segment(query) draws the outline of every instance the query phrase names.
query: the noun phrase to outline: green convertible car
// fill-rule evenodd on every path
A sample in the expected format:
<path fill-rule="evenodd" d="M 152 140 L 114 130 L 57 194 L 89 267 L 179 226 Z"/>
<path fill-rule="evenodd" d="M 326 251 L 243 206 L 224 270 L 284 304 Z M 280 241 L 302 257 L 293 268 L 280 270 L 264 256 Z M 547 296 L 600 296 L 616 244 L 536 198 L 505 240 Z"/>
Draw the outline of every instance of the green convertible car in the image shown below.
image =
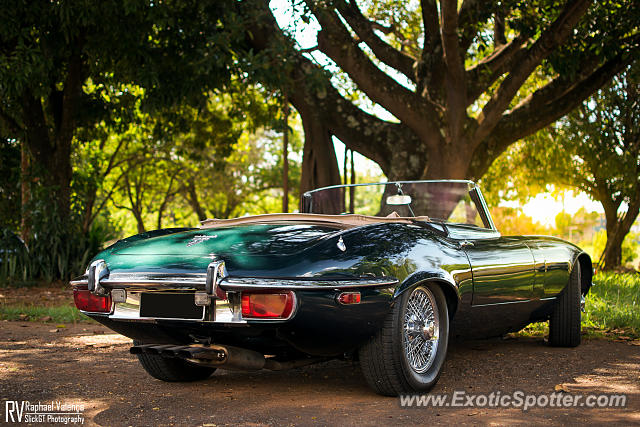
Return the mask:
<path fill-rule="evenodd" d="M 216 369 L 286 369 L 333 358 L 359 359 L 366 380 L 376 392 L 386 395 L 429 391 L 441 373 L 450 337 L 494 337 L 538 321 L 550 321 L 549 343 L 556 346 L 577 346 L 580 342 L 581 307 L 591 285 L 592 269 L 590 257 L 574 245 L 552 237 L 502 236 L 494 225 L 480 190 L 472 181 L 447 181 L 390 182 L 321 188 L 303 194 L 301 213 L 259 215 L 233 219 L 204 221 L 199 228 L 165 229 L 144 233 L 118 241 L 94 257 L 84 275 L 72 281 L 75 303 L 83 313 L 133 340 L 132 352 L 151 375 L 164 381 L 189 381 L 207 378 Z"/>

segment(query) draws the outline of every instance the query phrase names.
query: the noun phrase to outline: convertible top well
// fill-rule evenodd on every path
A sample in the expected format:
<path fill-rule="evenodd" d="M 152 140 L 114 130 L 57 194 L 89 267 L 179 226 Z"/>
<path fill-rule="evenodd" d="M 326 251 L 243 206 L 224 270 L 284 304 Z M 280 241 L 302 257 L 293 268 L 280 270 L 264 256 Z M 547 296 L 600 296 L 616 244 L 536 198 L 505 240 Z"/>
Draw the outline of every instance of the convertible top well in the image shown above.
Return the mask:
<path fill-rule="evenodd" d="M 325 214 L 299 213 L 279 213 L 275 214 L 266 214 L 228 219 L 209 219 L 202 221 L 201 228 L 212 228 L 253 224 L 284 223 L 294 222 L 315 223 L 332 223 L 340 226 L 343 228 L 349 228 L 380 223 L 399 223 L 410 224 L 416 221 L 428 221 L 431 219 L 427 216 L 407 217 L 402 217 L 396 214 L 384 217 L 356 214 L 333 215 Z"/>

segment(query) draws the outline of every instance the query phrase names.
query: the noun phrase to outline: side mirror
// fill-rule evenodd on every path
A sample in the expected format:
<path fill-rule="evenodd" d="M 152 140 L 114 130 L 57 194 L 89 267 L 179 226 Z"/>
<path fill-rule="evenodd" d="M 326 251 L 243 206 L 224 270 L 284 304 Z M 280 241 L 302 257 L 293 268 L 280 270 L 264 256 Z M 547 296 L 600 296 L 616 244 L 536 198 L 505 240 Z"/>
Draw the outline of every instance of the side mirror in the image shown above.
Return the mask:
<path fill-rule="evenodd" d="M 386 199 L 386 204 L 391 205 L 409 205 L 412 201 L 411 196 L 407 195 L 391 195 L 393 196 L 388 196 Z"/>

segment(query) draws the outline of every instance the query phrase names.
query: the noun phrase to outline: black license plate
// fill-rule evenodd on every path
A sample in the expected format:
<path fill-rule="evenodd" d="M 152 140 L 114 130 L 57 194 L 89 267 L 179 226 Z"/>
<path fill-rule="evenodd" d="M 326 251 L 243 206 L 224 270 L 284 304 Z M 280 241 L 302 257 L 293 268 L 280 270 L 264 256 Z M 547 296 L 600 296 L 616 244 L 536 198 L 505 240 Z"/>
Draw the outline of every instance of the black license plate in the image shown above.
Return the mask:
<path fill-rule="evenodd" d="M 141 293 L 140 317 L 180 319 L 195 319 L 199 320 L 203 318 L 203 306 L 195 306 L 194 293 L 174 293 L 160 292 L 158 293 Z"/>

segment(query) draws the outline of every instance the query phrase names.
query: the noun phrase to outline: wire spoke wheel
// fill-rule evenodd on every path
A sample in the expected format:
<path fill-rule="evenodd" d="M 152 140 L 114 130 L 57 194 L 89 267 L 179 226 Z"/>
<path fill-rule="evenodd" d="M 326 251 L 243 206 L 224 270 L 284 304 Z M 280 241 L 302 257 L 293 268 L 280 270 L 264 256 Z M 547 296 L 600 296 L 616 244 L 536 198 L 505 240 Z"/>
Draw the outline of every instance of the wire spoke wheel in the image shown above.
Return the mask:
<path fill-rule="evenodd" d="M 403 393 L 428 392 L 436 383 L 441 373 L 448 346 L 449 324 L 449 315 L 447 299 L 441 287 L 435 283 L 424 283 L 408 289 L 398 297 L 379 332 L 360 349 L 359 353 L 362 370 L 369 385 L 382 395 L 393 396 Z"/>
<path fill-rule="evenodd" d="M 409 298 L 403 320 L 403 341 L 404 355 L 410 368 L 417 373 L 421 374 L 427 371 L 432 365 L 435 359 L 438 349 L 440 330 L 440 322 L 435 298 L 433 294 L 429 289 L 422 287 L 417 287 L 412 292 Z"/>

